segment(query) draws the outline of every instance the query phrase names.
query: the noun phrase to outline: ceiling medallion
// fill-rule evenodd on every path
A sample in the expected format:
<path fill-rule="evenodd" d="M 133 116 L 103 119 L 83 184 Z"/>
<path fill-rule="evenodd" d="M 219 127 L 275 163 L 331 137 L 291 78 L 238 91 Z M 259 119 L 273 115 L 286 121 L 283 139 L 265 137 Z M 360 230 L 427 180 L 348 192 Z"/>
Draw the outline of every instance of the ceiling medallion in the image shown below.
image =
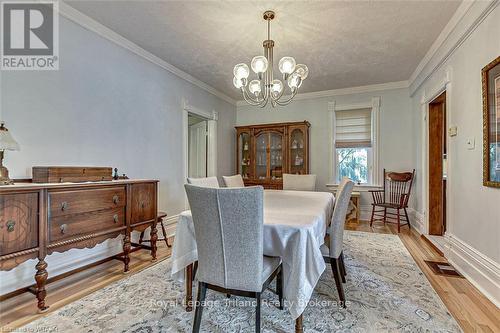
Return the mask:
<path fill-rule="evenodd" d="M 236 88 L 240 89 L 246 102 L 255 106 L 265 107 L 269 101 L 274 108 L 277 105 L 283 106 L 289 104 L 298 92 L 303 80 L 307 79 L 308 73 L 308 69 L 306 65 L 302 64 L 296 64 L 295 58 L 286 56 L 281 59 L 278 64 L 279 69 L 282 74 L 283 81 L 279 79 L 274 79 L 273 64 L 273 55 L 274 41 L 270 39 L 270 23 L 275 17 L 275 13 L 271 11 L 264 12 L 263 17 L 267 22 L 267 40 L 263 41 L 264 52 L 264 56 L 255 56 L 251 62 L 251 68 L 258 78 L 250 81 L 248 80 L 250 72 L 248 65 L 244 63 L 237 64 L 234 68 L 233 73 L 234 74 L 233 83 Z M 290 90 L 290 94 L 287 98 L 282 99 L 285 89 L 284 83 L 287 84 Z"/>

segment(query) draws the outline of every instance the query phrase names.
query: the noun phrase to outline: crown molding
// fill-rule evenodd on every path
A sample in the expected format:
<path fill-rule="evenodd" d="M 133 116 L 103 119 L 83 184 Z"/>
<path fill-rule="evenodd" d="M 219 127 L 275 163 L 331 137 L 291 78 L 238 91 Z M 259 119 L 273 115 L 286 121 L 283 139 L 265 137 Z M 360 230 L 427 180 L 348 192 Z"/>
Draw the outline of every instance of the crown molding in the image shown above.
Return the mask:
<path fill-rule="evenodd" d="M 410 96 L 413 96 L 418 89 L 438 70 L 475 30 L 482 22 L 499 4 L 500 0 L 486 1 L 473 1 L 467 0 L 462 2 L 457 10 L 428 51 L 408 80 L 410 89 Z M 470 16 L 469 21 L 465 23 L 466 15 Z M 464 21 L 463 28 L 459 25 Z"/>
<path fill-rule="evenodd" d="M 355 94 L 375 92 L 378 91 L 398 89 L 408 88 L 409 86 L 408 81 L 398 81 L 394 82 L 370 85 L 328 90 L 314 92 L 302 93 L 297 94 L 294 98 L 294 100 L 301 100 L 322 98 L 335 96 Z M 241 100 L 237 102 L 237 107 L 250 105 L 243 100 Z"/>
<path fill-rule="evenodd" d="M 88 30 L 93 32 L 106 39 L 126 49 L 173 74 L 186 81 L 225 101 L 235 106 L 237 101 L 232 98 L 185 72 L 149 52 L 110 29 L 84 14 L 62 1 L 59 2 L 59 14 Z"/>

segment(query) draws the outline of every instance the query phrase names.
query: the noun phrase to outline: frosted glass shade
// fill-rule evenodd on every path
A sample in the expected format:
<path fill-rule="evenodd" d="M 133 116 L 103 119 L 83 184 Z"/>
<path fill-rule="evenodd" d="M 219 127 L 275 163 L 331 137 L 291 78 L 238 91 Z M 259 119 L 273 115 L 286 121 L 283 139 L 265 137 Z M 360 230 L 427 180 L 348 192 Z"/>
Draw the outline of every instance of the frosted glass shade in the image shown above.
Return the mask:
<path fill-rule="evenodd" d="M 238 79 L 244 79 L 248 78 L 250 72 L 249 71 L 249 67 L 245 63 L 241 63 L 234 66 L 233 72 L 234 76 Z"/>
<path fill-rule="evenodd" d="M 18 144 L 14 139 L 8 130 L 4 125 L 3 122 L 0 126 L 0 150 L 12 150 L 16 151 L 21 149 L 20 148 Z"/>
<path fill-rule="evenodd" d="M 295 68 L 296 73 L 300 76 L 302 80 L 305 80 L 307 78 L 309 71 L 307 66 L 303 64 L 297 64 Z"/>
<path fill-rule="evenodd" d="M 272 93 L 275 95 L 279 95 L 283 89 L 283 85 L 281 81 L 276 79 L 272 81 L 272 85 L 271 90 L 272 88 Z"/>
<path fill-rule="evenodd" d="M 251 67 L 253 71 L 257 74 L 266 72 L 266 71 L 268 67 L 268 61 L 266 57 L 262 56 L 257 56 L 253 58 L 251 62 Z"/>
<path fill-rule="evenodd" d="M 260 93 L 261 92 L 261 88 L 260 81 L 258 80 L 252 80 L 249 84 L 249 90 L 252 94 L 256 95 Z"/>
<path fill-rule="evenodd" d="M 296 73 L 295 73 L 289 77 L 288 80 L 288 86 L 293 90 L 300 87 L 300 86 L 302 82 L 300 76 Z"/>
<path fill-rule="evenodd" d="M 283 57 L 279 62 L 279 69 L 282 74 L 290 74 L 295 70 L 296 62 L 294 58 L 292 57 Z"/>
<path fill-rule="evenodd" d="M 233 79 L 233 83 L 236 88 L 239 89 L 245 85 L 246 80 L 242 79 L 239 79 L 235 77 Z"/>

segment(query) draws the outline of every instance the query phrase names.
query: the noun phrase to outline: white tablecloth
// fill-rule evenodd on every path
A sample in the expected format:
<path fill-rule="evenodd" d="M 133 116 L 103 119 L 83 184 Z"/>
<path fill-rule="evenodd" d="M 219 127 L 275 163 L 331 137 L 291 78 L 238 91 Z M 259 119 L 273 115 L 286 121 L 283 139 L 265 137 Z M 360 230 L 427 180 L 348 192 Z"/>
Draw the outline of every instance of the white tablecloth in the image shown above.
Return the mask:
<path fill-rule="evenodd" d="M 284 280 L 284 294 L 287 308 L 295 320 L 300 315 L 307 305 L 316 284 L 326 267 L 319 248 L 323 244 L 327 224 L 329 224 L 333 208 L 334 198 L 331 193 L 321 192 L 287 191 L 267 190 L 264 193 L 264 254 L 270 256 L 280 256 L 283 262 Z M 184 280 L 184 268 L 197 260 L 197 249 L 191 212 L 186 210 L 179 215 L 172 254 L 172 276 L 179 281 Z"/>

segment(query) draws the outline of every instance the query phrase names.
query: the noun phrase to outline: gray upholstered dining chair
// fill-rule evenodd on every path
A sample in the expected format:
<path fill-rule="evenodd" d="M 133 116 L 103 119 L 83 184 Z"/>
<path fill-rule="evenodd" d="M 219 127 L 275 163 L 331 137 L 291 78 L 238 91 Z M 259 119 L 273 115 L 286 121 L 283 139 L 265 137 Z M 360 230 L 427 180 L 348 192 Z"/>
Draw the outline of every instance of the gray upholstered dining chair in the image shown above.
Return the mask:
<path fill-rule="evenodd" d="M 241 175 L 239 174 L 232 176 L 224 176 L 222 177 L 226 186 L 227 187 L 231 188 L 238 187 L 245 187 L 243 179 Z"/>
<path fill-rule="evenodd" d="M 315 191 L 316 185 L 316 175 L 311 174 L 305 175 L 283 174 L 283 190 L 307 191 Z"/>
<path fill-rule="evenodd" d="M 197 185 L 195 186 L 214 188 L 220 188 L 219 183 L 217 177 L 213 176 L 214 177 L 198 178 L 187 178 L 187 179 L 188 184 Z"/>
<path fill-rule="evenodd" d="M 263 188 L 259 186 L 243 188 L 225 188 L 215 189 L 189 185 L 185 185 L 194 224 L 198 254 L 198 291 L 193 328 L 193 332 L 199 332 L 202 315 L 207 289 L 213 290 L 227 294 L 256 298 L 256 332 L 260 332 L 261 293 L 265 291 L 272 280 L 277 277 L 277 288 L 281 310 L 283 306 L 283 285 L 281 259 L 274 257 L 267 257 L 263 255 Z"/>
<path fill-rule="evenodd" d="M 343 250 L 343 242 L 344 226 L 352 192 L 354 186 L 354 182 L 348 178 L 344 178 L 341 182 L 337 191 L 337 195 L 335 199 L 335 205 L 331 221 L 329 233 L 329 244 L 323 244 L 321 247 L 321 251 L 325 262 L 330 263 L 332 268 L 333 274 L 340 300 L 345 307 L 345 295 L 342 284 L 346 282 L 346 271 L 344 263 Z"/>

